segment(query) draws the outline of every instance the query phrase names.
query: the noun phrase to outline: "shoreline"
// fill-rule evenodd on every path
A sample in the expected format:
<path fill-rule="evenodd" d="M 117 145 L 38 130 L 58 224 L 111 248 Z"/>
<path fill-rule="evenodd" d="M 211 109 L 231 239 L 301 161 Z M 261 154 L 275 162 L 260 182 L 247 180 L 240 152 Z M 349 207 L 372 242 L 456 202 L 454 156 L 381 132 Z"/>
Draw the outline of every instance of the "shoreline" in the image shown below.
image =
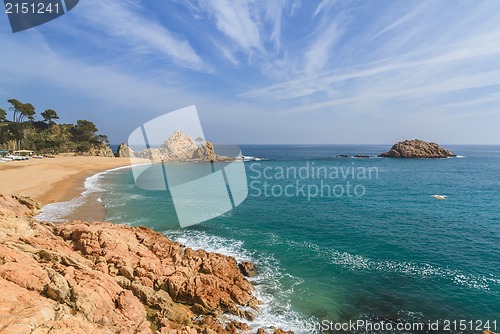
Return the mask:
<path fill-rule="evenodd" d="M 67 221 L 79 220 L 86 221 L 92 221 L 101 222 L 106 221 L 106 211 L 104 202 L 100 201 L 99 200 L 106 190 L 90 191 L 86 183 L 92 178 L 97 178 L 91 183 L 98 182 L 99 177 L 115 171 L 128 169 L 132 168 L 132 165 L 126 165 L 113 168 L 98 172 L 89 176 L 86 176 L 83 182 L 83 192 L 69 201 L 66 201 L 51 203 L 43 207 L 42 210 L 51 204 L 58 205 L 70 204 L 72 202 L 76 202 L 81 201 L 78 203 L 73 203 L 74 207 L 67 213 L 61 216 L 62 220 Z M 136 164 L 133 166 L 138 166 L 141 164 Z"/>
<path fill-rule="evenodd" d="M 39 200 L 43 206 L 51 203 L 62 202 L 68 202 L 75 198 L 80 196 L 85 189 L 84 183 L 87 178 L 100 172 L 119 167 L 130 165 L 130 160 L 127 158 L 119 158 L 71 156 L 58 156 L 52 159 L 48 158 L 37 160 L 33 159 L 26 161 L 16 161 L 5 163 L 0 165 L 0 193 L 27 196 Z"/>

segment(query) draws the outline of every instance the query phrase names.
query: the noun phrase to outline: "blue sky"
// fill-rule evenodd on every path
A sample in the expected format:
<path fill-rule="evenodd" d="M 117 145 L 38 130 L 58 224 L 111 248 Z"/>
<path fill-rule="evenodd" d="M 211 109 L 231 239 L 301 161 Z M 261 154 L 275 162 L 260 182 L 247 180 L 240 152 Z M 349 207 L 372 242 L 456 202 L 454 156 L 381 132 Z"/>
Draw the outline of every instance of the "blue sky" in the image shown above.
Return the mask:
<path fill-rule="evenodd" d="M 5 14 L 0 14 L 0 100 L 0 106 L 6 109 L 8 97 L 33 103 L 39 112 L 50 107 L 59 112 L 66 123 L 82 118 L 93 120 L 102 133 L 108 134 L 114 144 L 124 141 L 137 126 L 164 113 L 196 104 L 208 140 L 229 143 L 295 143 L 300 144 L 389 143 L 408 138 L 419 138 L 446 144 L 500 144 L 500 7 L 497 1 L 286 1 L 282 0 L 234 1 L 199 1 L 81 0 L 79 5 L 66 15 L 36 28 L 13 34 Z"/>

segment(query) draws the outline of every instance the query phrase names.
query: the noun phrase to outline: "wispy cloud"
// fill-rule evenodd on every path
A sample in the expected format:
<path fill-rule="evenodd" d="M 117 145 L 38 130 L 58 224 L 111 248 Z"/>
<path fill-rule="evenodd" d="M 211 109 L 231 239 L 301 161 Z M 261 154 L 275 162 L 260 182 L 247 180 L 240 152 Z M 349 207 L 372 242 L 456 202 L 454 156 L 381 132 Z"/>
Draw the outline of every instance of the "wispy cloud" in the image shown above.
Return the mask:
<path fill-rule="evenodd" d="M 410 10 L 408 13 L 400 17 L 395 21 L 388 25 L 378 32 L 372 37 L 371 41 L 377 38 L 385 33 L 390 31 L 408 22 L 423 11 L 428 4 L 428 1 L 425 1 L 415 8 Z"/>
<path fill-rule="evenodd" d="M 210 66 L 206 64 L 193 48 L 188 41 L 176 36 L 161 24 L 150 17 L 146 17 L 140 14 L 141 8 L 138 3 L 126 0 L 108 0 L 104 1 L 96 0 L 89 0 L 82 3 L 75 12 L 82 17 L 89 26 L 99 29 L 104 34 L 119 39 L 120 43 L 128 45 L 131 49 L 143 53 L 147 53 L 159 57 L 164 57 L 172 61 L 178 65 L 186 68 L 205 71 L 210 70 Z"/>
<path fill-rule="evenodd" d="M 453 114 L 461 116 L 453 131 L 455 138 L 460 138 L 476 112 L 494 118 L 500 102 L 497 92 L 500 88 L 500 8 L 489 1 L 450 3 L 443 1 L 411 1 L 398 4 L 377 2 L 274 0 L 183 0 L 163 2 L 140 0 L 86 0 L 68 15 L 32 32 L 31 37 L 47 40 L 47 45 L 22 40 L 30 33 L 0 37 L 2 47 L 10 51 L 4 53 L 0 65 L 0 78 L 3 94 L 14 96 L 16 86 L 21 98 L 26 91 L 61 91 L 68 101 L 88 94 L 88 109 L 102 108 L 126 110 L 130 121 L 146 117 L 144 113 L 134 114 L 131 110 L 165 111 L 196 103 L 200 110 L 210 110 L 212 128 L 249 142 L 333 142 L 332 133 L 342 137 L 339 142 L 367 142 L 368 134 L 361 139 L 349 133 L 355 127 L 385 143 L 397 127 L 398 135 L 419 133 L 432 134 L 434 130 L 420 116 L 431 116 L 443 121 L 454 122 Z M 278 123 L 292 132 L 283 134 L 272 126 Z M 481 132 L 477 137 L 492 141 L 494 135 Z M 483 120 L 484 127 L 494 128 L 493 121 Z M 247 129 L 259 128 L 258 134 Z M 59 29 L 65 23 L 68 29 Z"/>
<path fill-rule="evenodd" d="M 273 24 L 273 28 L 272 28 L 270 36 L 270 40 L 274 43 L 275 48 L 279 51 L 281 47 L 281 40 L 282 18 L 287 4 L 286 0 L 276 0 L 274 1 L 265 1 L 265 16 L 267 20 Z"/>
<path fill-rule="evenodd" d="M 341 34 L 337 22 L 333 22 L 316 38 L 308 49 L 305 54 L 306 62 L 305 71 L 309 74 L 314 74 L 318 72 L 323 69 L 328 62 L 331 56 L 333 46 L 334 46 Z"/>
<path fill-rule="evenodd" d="M 212 0 L 203 2 L 204 8 L 210 12 L 215 18 L 217 28 L 246 52 L 257 49 L 258 50 L 262 48 L 260 33 L 257 25 L 253 20 L 250 13 L 249 3 L 246 1 Z"/>

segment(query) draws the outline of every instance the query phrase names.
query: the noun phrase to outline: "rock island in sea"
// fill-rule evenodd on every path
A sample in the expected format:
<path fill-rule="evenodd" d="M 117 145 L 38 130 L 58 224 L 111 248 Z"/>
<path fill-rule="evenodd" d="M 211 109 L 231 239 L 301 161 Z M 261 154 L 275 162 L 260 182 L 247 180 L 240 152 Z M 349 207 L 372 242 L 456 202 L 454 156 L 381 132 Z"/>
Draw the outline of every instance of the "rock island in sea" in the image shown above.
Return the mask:
<path fill-rule="evenodd" d="M 456 157 L 456 155 L 450 151 L 443 148 L 437 144 L 432 142 L 428 142 L 417 139 L 412 140 L 407 140 L 394 144 L 388 152 L 383 153 L 379 155 L 380 157 L 401 158 L 441 158 Z"/>

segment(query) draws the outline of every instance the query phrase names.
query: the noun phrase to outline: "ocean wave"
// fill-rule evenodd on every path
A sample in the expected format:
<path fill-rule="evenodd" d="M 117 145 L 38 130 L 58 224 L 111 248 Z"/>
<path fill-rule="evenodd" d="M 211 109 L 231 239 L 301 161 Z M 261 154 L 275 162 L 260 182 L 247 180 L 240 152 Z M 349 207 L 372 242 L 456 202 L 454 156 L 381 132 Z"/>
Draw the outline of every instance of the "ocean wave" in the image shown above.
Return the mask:
<path fill-rule="evenodd" d="M 208 234 L 202 231 L 182 229 L 163 232 L 167 237 L 172 240 L 194 249 L 202 249 L 209 252 L 215 252 L 234 257 L 238 262 L 247 261 L 252 261 L 258 269 L 258 275 L 247 279 L 256 287 L 255 296 L 264 303 L 259 307 L 259 313 L 253 321 L 243 320 L 254 329 L 275 327 L 293 331 L 298 334 L 311 333 L 310 329 L 314 319 L 306 318 L 293 310 L 290 301 L 296 287 L 303 283 L 301 279 L 284 272 L 279 263 L 273 256 L 254 252 L 244 248 L 241 240 L 230 239 Z M 230 321 L 232 316 L 226 316 Z M 284 281 L 288 282 L 285 287 Z"/>
<path fill-rule="evenodd" d="M 45 205 L 40 212 L 41 213 L 33 218 L 41 221 L 60 222 L 64 222 L 68 220 L 63 217 L 66 217 L 77 208 L 85 203 L 88 196 L 93 193 L 100 192 L 104 192 L 105 190 L 100 181 L 104 175 L 116 171 L 131 168 L 131 166 L 122 166 L 97 173 L 86 178 L 84 182 L 84 191 L 77 197 L 69 201 L 52 203 Z M 99 197 L 98 199 L 103 200 Z"/>
<path fill-rule="evenodd" d="M 355 255 L 345 252 L 331 251 L 332 264 L 340 265 L 349 269 L 355 270 L 378 271 L 396 273 L 417 277 L 425 279 L 430 278 L 439 278 L 451 280 L 455 284 L 468 287 L 468 288 L 489 291 L 492 285 L 496 285 L 500 284 L 500 279 L 493 277 L 488 277 L 481 275 L 476 275 L 466 274 L 460 271 L 460 270 L 437 266 L 426 263 L 419 263 L 408 261 L 378 260 L 369 259 L 359 255 Z"/>
<path fill-rule="evenodd" d="M 490 291 L 493 286 L 500 286 L 500 278 L 493 276 L 488 277 L 483 275 L 467 274 L 457 269 L 453 269 L 434 265 L 426 263 L 419 263 L 411 261 L 399 261 L 384 259 L 372 259 L 360 255 L 334 250 L 330 250 L 310 242 L 298 242 L 290 241 L 286 242 L 291 246 L 308 248 L 321 256 L 329 258 L 332 264 L 337 265 L 352 271 L 375 271 L 391 273 L 396 273 L 426 279 L 437 278 L 446 279 L 457 285 L 465 286 L 471 289 Z"/>
<path fill-rule="evenodd" d="M 63 222 L 68 221 L 64 217 L 68 216 L 72 212 L 78 207 L 82 205 L 85 201 L 85 197 L 76 197 L 70 201 L 64 202 L 60 202 L 52 203 L 45 205 L 38 215 L 34 217 L 36 219 L 40 221 Z"/>

